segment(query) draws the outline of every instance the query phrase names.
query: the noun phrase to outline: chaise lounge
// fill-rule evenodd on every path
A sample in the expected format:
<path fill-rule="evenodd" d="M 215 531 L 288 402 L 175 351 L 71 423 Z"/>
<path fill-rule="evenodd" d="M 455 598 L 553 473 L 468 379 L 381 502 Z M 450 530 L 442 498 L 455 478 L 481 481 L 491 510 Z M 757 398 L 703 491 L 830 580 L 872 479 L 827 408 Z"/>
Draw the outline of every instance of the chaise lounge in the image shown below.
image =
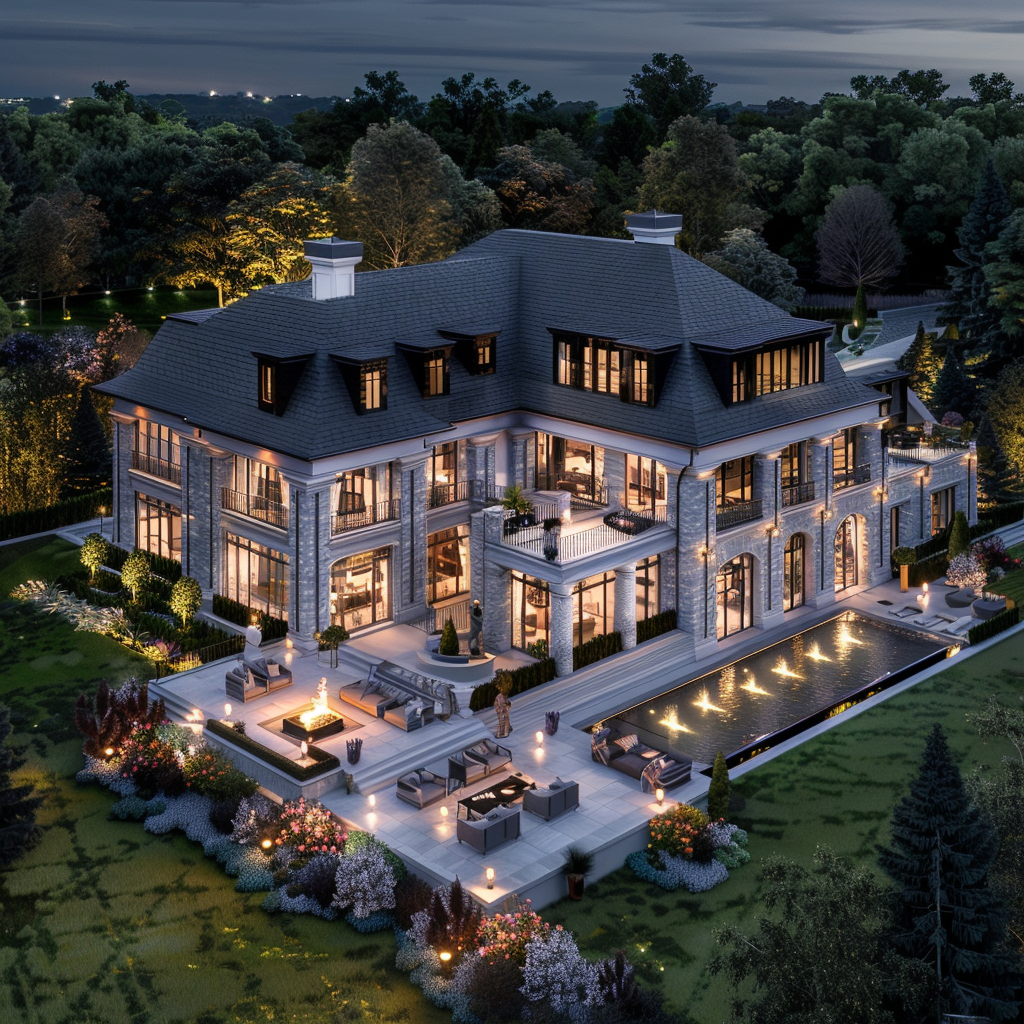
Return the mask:
<path fill-rule="evenodd" d="M 692 759 L 667 747 L 658 749 L 641 742 L 635 733 L 621 735 L 606 726 L 591 735 L 592 759 L 597 761 L 640 781 L 644 792 L 659 788 L 667 789 L 689 780 L 692 767 Z"/>
<path fill-rule="evenodd" d="M 557 778 L 549 787 L 542 789 L 529 789 L 524 791 L 522 801 L 523 810 L 549 821 L 565 812 L 578 809 L 580 804 L 579 795 L 579 784 L 574 781 L 563 781 Z"/>

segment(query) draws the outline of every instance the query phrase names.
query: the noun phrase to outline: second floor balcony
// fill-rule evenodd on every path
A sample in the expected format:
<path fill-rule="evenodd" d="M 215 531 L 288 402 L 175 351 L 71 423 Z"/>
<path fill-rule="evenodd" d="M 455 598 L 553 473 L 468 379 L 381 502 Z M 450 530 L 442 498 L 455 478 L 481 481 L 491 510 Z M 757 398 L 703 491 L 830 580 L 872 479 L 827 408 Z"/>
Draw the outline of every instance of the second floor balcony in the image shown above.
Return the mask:
<path fill-rule="evenodd" d="M 160 458 L 135 449 L 131 451 L 131 469 L 168 481 L 176 485 L 180 485 L 181 478 L 180 454 L 178 445 L 170 445 L 169 458 Z"/>
<path fill-rule="evenodd" d="M 815 485 L 814 480 L 782 487 L 782 507 L 787 508 L 815 500 Z"/>
<path fill-rule="evenodd" d="M 748 501 L 731 503 L 717 508 L 716 513 L 716 531 L 722 531 L 752 521 L 760 520 L 763 514 L 762 499 L 755 499 Z"/>
<path fill-rule="evenodd" d="M 432 509 L 457 502 L 469 500 L 470 496 L 470 481 L 464 480 L 451 483 L 437 483 L 428 487 L 428 508 Z"/>
<path fill-rule="evenodd" d="M 833 476 L 833 483 L 834 489 L 840 489 L 870 482 L 871 478 L 871 466 L 869 462 L 840 471 L 836 471 Z"/>
<path fill-rule="evenodd" d="M 347 532 L 379 523 L 398 520 L 401 514 L 401 504 L 400 499 L 392 499 L 374 504 L 368 504 L 361 508 L 331 514 L 331 536 L 334 537 Z"/>
<path fill-rule="evenodd" d="M 261 521 L 277 528 L 286 530 L 288 526 L 289 508 L 285 505 L 261 496 L 233 490 L 225 487 L 222 491 L 222 508 Z"/>

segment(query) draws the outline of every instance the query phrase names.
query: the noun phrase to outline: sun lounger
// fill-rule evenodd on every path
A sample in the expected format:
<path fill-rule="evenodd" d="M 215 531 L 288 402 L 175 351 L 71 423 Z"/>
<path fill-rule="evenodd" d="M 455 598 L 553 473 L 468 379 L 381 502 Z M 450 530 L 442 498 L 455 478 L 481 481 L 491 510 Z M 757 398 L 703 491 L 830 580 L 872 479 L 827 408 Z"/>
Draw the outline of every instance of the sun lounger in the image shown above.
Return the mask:
<path fill-rule="evenodd" d="M 916 606 L 906 606 L 900 609 L 890 609 L 889 614 L 898 618 L 906 618 L 915 614 L 919 615 L 922 613 L 922 609 Z"/>
<path fill-rule="evenodd" d="M 941 633 L 961 638 L 968 632 L 974 622 L 973 616 L 964 616 L 957 619 L 941 630 Z"/>
<path fill-rule="evenodd" d="M 937 615 L 925 616 L 913 620 L 913 623 L 929 629 L 933 629 L 948 621 L 944 617 Z"/>

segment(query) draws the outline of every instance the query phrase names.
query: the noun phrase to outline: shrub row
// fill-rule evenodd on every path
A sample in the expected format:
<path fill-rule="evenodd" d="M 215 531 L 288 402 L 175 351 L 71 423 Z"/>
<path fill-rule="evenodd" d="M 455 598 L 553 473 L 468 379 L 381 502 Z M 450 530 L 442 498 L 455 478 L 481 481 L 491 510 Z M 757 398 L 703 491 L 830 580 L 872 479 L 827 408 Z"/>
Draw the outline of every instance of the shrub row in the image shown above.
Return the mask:
<path fill-rule="evenodd" d="M 163 589 L 163 581 L 167 581 L 166 591 L 169 599 L 170 586 L 183 575 L 181 561 L 143 551 L 153 573 L 162 579 L 154 582 Z M 109 545 L 105 562 L 108 568 L 120 570 L 131 551 L 114 545 Z"/>
<path fill-rule="evenodd" d="M 188 631 L 183 633 L 176 624 L 159 615 L 148 612 L 142 612 L 133 616 L 133 621 L 142 629 L 148 632 L 151 638 L 177 643 L 182 654 L 198 651 L 224 643 L 238 641 L 235 645 L 240 652 L 244 646 L 244 638 L 236 634 L 230 634 L 210 623 L 194 618 Z"/>
<path fill-rule="evenodd" d="M 601 634 L 574 648 L 573 653 L 573 670 L 575 671 L 623 650 L 621 634 L 616 631 L 606 634 Z"/>
<path fill-rule="evenodd" d="M 971 541 L 1001 527 L 1018 521 L 1024 518 L 1024 502 L 1016 502 L 999 506 L 990 510 L 973 525 L 969 529 L 969 537 Z M 916 560 L 920 561 L 940 552 L 948 551 L 951 527 L 949 526 L 940 533 L 914 547 Z"/>
<path fill-rule="evenodd" d="M 0 516 L 0 541 L 57 529 L 97 517 L 99 506 L 105 506 L 109 509 L 112 505 L 112 489 L 106 488 L 89 494 L 76 496 L 46 507 L 29 511 L 8 513 Z"/>
<path fill-rule="evenodd" d="M 278 639 L 287 635 L 288 629 L 287 621 L 270 616 L 261 610 L 248 607 L 242 603 L 215 593 L 212 600 L 213 613 L 223 619 L 247 628 L 255 617 L 256 623 L 261 630 L 264 641 Z"/>
<path fill-rule="evenodd" d="M 1020 622 L 1020 608 L 1016 606 L 1005 610 L 971 628 L 968 633 L 968 640 L 971 645 L 976 644 L 988 639 L 1009 628 L 1016 625 Z"/>
<path fill-rule="evenodd" d="M 527 691 L 555 679 L 555 663 L 553 658 L 546 658 L 534 663 L 525 665 L 513 670 L 498 670 L 506 677 L 511 677 L 510 697 Z M 471 710 L 478 711 L 491 706 L 497 696 L 498 691 L 496 683 L 492 682 L 475 688 L 470 701 Z"/>
<path fill-rule="evenodd" d="M 798 306 L 792 315 L 802 318 L 823 321 L 840 321 L 844 324 L 852 322 L 854 310 L 852 304 L 848 306 Z M 878 317 L 878 310 L 868 307 L 868 318 L 874 318 Z"/>
<path fill-rule="evenodd" d="M 925 582 L 931 582 L 945 575 L 948 567 L 948 559 L 944 550 L 909 565 L 908 579 L 910 587 L 918 587 Z"/>
<path fill-rule="evenodd" d="M 315 764 L 302 766 L 281 754 L 240 733 L 216 719 L 208 719 L 205 726 L 208 731 L 246 751 L 261 761 L 280 770 L 298 781 L 306 781 L 339 767 L 340 761 L 337 756 L 329 753 L 314 745 L 308 745 L 307 757 L 313 760 Z"/>
<path fill-rule="evenodd" d="M 677 610 L 669 609 L 637 622 L 637 643 L 642 643 L 677 628 Z"/>

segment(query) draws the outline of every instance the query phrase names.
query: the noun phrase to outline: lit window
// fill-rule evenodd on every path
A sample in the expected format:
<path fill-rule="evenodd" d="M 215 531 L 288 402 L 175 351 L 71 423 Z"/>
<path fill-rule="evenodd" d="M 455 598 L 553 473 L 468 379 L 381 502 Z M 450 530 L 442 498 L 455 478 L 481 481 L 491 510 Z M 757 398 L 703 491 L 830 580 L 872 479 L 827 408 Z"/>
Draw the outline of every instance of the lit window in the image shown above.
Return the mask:
<path fill-rule="evenodd" d="M 273 411 L 276 389 L 276 369 L 271 363 L 261 362 L 259 366 L 259 382 L 258 399 L 260 407 L 268 408 Z"/>
<path fill-rule="evenodd" d="M 496 339 L 492 337 L 476 338 L 475 351 L 476 357 L 474 371 L 478 375 L 494 373 L 496 364 L 496 356 L 495 349 Z"/>
<path fill-rule="evenodd" d="M 433 397 L 449 394 L 449 383 L 448 360 L 445 353 L 439 351 L 426 354 L 424 361 L 424 372 L 423 393 L 424 397 Z"/>
<path fill-rule="evenodd" d="M 372 411 L 386 409 L 387 405 L 387 364 L 383 360 L 366 364 L 361 368 L 360 383 L 360 398 L 362 411 Z"/>

